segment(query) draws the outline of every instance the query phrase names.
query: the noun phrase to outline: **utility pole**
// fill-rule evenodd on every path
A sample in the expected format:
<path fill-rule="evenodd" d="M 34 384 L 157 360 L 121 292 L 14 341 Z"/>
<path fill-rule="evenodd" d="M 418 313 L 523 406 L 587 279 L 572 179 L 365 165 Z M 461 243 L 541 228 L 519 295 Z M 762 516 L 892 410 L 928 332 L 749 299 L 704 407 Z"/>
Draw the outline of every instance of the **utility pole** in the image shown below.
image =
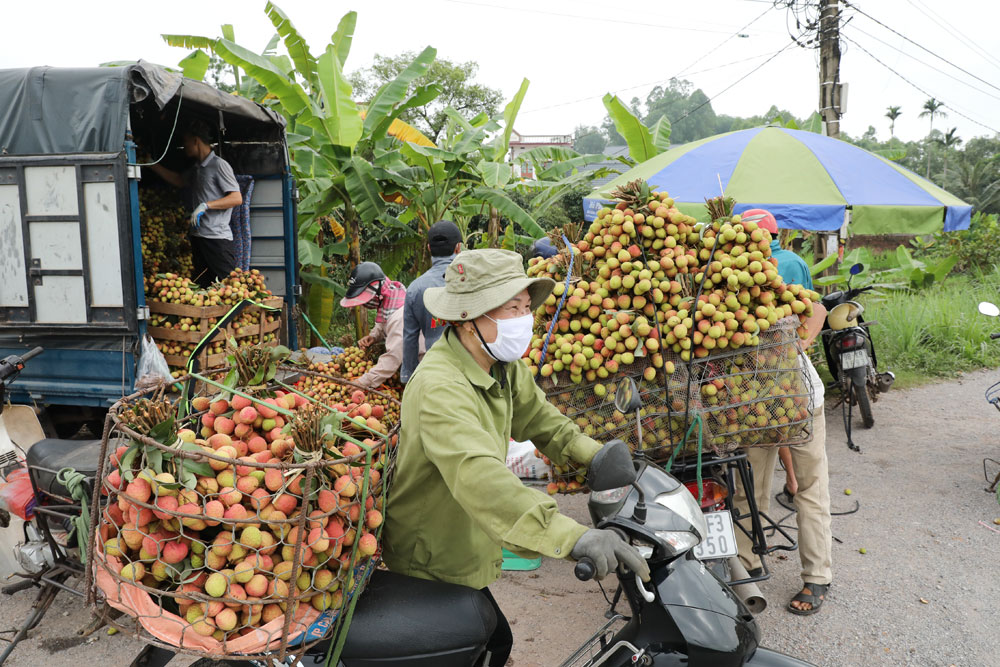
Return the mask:
<path fill-rule="evenodd" d="M 841 100 L 841 87 L 839 73 L 841 53 L 839 39 L 840 7 L 837 0 L 819 0 L 819 48 L 820 52 L 819 65 L 819 113 L 823 121 L 824 134 L 839 140 L 840 132 Z M 828 256 L 828 243 L 837 237 L 827 233 L 819 233 L 814 244 L 814 259 L 817 263 Z"/>
<path fill-rule="evenodd" d="M 841 109 L 841 87 L 839 73 L 841 53 L 839 39 L 840 8 L 837 0 L 819 0 L 819 41 L 820 45 L 819 74 L 819 112 L 823 120 L 826 135 L 835 138 L 839 138 Z"/>

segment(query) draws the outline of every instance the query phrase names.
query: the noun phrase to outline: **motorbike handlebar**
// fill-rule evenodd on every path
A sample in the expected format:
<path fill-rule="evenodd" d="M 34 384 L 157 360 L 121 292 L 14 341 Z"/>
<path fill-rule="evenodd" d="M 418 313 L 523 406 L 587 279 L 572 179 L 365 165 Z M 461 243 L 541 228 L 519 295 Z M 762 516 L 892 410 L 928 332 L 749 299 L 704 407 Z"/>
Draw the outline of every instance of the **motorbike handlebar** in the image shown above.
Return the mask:
<path fill-rule="evenodd" d="M 44 351 L 44 348 L 40 346 L 37 346 L 20 357 L 22 361 L 27 361 L 36 356 Z"/>
<path fill-rule="evenodd" d="M 588 581 L 594 578 L 597 573 L 596 564 L 588 557 L 582 557 L 576 564 L 574 568 L 574 575 L 581 581 Z"/>

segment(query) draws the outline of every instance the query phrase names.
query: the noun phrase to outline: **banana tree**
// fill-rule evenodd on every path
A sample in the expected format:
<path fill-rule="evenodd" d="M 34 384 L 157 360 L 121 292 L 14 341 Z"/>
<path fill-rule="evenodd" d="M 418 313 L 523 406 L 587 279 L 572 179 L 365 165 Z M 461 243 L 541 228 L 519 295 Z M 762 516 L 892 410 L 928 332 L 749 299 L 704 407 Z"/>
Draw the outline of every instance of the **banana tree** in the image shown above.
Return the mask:
<path fill-rule="evenodd" d="M 361 226 L 376 223 L 397 224 L 383 195 L 391 185 L 406 179 L 385 165 L 376 166 L 372 162 L 377 154 L 390 153 L 400 143 L 389 135 L 389 129 L 405 110 L 424 105 L 441 93 L 437 85 L 421 86 L 410 92 L 410 84 L 425 73 L 436 56 L 435 48 L 427 47 L 393 80 L 382 86 L 365 110 L 352 100 L 352 88 L 342 70 L 351 48 L 357 17 L 356 12 L 345 13 L 324 52 L 315 57 L 303 36 L 279 7 L 269 1 L 264 10 L 286 48 L 287 56 L 271 53 L 257 54 L 226 36 L 212 40 L 188 36 L 170 36 L 168 42 L 209 49 L 266 91 L 263 100 L 287 119 L 287 135 L 293 170 L 300 192 L 298 241 L 302 278 L 313 295 L 305 300 L 321 332 L 329 327 L 333 294 L 344 290 L 329 277 L 333 256 L 346 254 L 353 269 L 360 261 Z M 321 234 L 323 220 L 329 217 L 340 221 L 346 229 L 346 240 Z M 356 312 L 356 335 L 363 336 L 368 325 L 360 310 Z"/>

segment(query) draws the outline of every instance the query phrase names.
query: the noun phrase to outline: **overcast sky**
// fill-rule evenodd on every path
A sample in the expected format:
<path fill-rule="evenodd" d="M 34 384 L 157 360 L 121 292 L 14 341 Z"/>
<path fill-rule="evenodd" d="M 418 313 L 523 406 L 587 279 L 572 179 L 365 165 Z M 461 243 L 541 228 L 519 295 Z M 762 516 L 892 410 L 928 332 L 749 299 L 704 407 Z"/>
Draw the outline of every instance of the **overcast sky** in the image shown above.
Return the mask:
<path fill-rule="evenodd" d="M 785 8 L 774 8 L 769 0 L 408 0 L 369 0 L 357 3 L 280 0 L 280 4 L 307 39 L 314 54 L 323 51 L 342 14 L 352 8 L 360 12 L 348 70 L 368 65 L 375 53 L 388 54 L 434 46 L 442 58 L 480 63 L 479 81 L 512 94 L 525 76 L 532 82 L 516 127 L 523 134 L 570 133 L 577 124 L 599 125 L 605 114 L 600 96 L 615 91 L 627 102 L 635 95 L 644 100 L 651 87 L 681 73 L 709 96 L 716 113 L 747 116 L 764 113 L 773 103 L 804 118 L 817 108 L 817 52 L 793 46 L 761 65 L 787 44 L 794 19 Z M 928 134 L 927 120 L 916 117 L 928 95 L 944 101 L 950 117 L 934 121 L 937 128 L 957 127 L 961 138 L 991 134 L 1000 127 L 1000 52 L 997 35 L 1000 1 L 988 0 L 856 0 L 857 7 L 911 39 L 911 43 L 862 15 L 855 15 L 842 33 L 861 46 L 845 42 L 840 79 L 850 85 L 843 129 L 855 137 L 874 124 L 880 139 L 888 138 L 887 105 L 900 105 L 903 113 L 896 124 L 896 135 L 914 141 Z M 122 2 L 115 0 L 49 0 L 40 2 L 4 2 L 4 43 L 0 55 L 0 68 L 44 65 L 85 67 L 110 60 L 142 59 L 174 66 L 186 53 L 163 44 L 160 33 L 218 35 L 220 23 L 234 23 L 237 41 L 259 52 L 274 32 L 259 1 L 215 0 L 156 2 Z M 864 53 L 865 49 L 925 92 L 919 91 Z M 964 74 L 918 45 L 969 72 Z"/>

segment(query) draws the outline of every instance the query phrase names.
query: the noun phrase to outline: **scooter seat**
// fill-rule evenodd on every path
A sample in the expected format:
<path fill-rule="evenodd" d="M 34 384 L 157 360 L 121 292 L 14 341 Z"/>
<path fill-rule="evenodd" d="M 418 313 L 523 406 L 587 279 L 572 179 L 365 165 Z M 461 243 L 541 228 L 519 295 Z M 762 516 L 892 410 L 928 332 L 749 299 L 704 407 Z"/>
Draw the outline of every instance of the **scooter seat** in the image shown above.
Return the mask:
<path fill-rule="evenodd" d="M 69 491 L 55 479 L 59 470 L 69 467 L 84 475 L 91 481 L 89 492 L 93 487 L 92 481 L 96 474 L 100 455 L 101 441 L 44 439 L 37 442 L 27 451 L 26 462 L 39 492 L 70 498 Z"/>
<path fill-rule="evenodd" d="M 375 571 L 358 602 L 349 629 L 341 659 L 347 667 L 388 667 L 392 665 L 405 665 L 409 667 L 454 667 L 471 665 L 480 654 L 496 626 L 496 614 L 486 597 L 478 590 L 459 585 L 420 579 L 386 571 Z M 310 651 L 303 664 L 324 665 L 329 642 L 322 642 Z"/>

